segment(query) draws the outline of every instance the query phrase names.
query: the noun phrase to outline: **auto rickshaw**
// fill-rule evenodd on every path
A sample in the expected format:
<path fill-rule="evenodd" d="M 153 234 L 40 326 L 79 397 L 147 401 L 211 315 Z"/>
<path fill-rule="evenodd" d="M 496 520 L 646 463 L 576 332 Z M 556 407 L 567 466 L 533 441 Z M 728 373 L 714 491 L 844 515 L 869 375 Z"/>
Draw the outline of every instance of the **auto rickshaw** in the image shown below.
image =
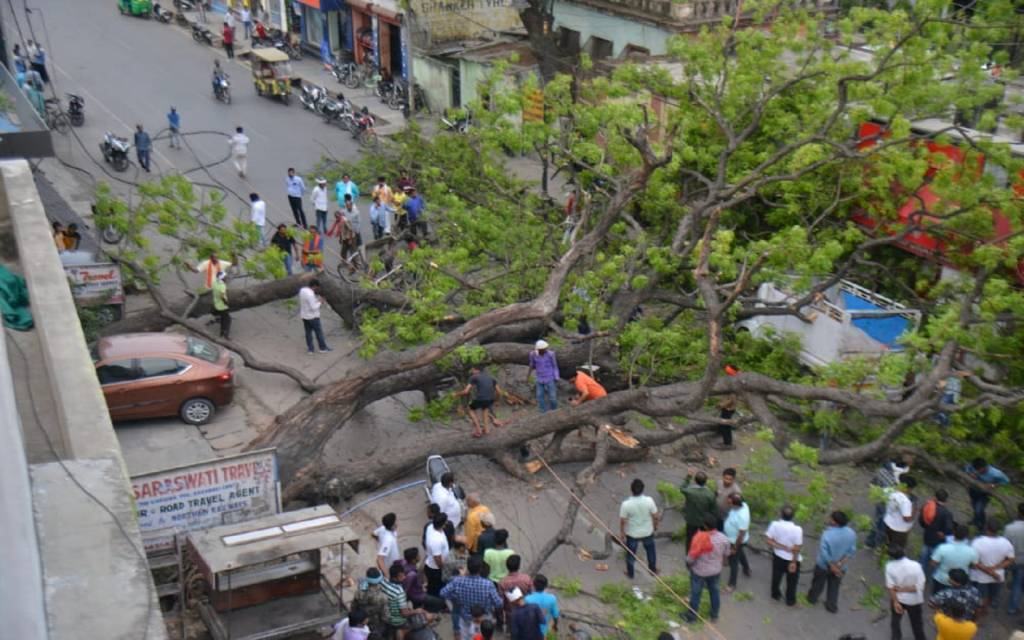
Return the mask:
<path fill-rule="evenodd" d="M 275 48 L 254 48 L 250 52 L 254 85 L 258 96 L 278 96 L 285 104 L 289 103 L 291 90 L 289 58 L 287 54 Z"/>
<path fill-rule="evenodd" d="M 122 15 L 129 15 L 149 18 L 152 14 L 152 0 L 118 0 L 118 9 Z"/>

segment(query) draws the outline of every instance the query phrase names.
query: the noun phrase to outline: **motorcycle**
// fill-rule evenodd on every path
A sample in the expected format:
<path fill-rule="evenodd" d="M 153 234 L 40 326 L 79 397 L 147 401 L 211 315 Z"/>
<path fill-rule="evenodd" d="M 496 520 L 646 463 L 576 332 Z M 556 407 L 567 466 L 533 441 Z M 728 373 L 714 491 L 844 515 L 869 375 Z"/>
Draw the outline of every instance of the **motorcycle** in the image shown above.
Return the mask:
<path fill-rule="evenodd" d="M 355 125 L 352 131 L 352 137 L 364 146 L 377 146 L 378 142 L 378 138 L 375 128 L 375 119 L 369 112 L 368 108 L 364 106 L 355 118 Z"/>
<path fill-rule="evenodd" d="M 158 21 L 165 24 L 169 23 L 173 17 L 172 12 L 162 8 L 159 3 L 154 3 L 152 9 L 154 18 Z"/>
<path fill-rule="evenodd" d="M 77 95 L 68 93 L 68 108 L 67 112 L 72 125 L 77 127 L 82 125 L 84 122 L 84 99 Z"/>
<path fill-rule="evenodd" d="M 196 10 L 195 3 L 190 0 L 173 0 L 174 5 L 180 12 L 187 11 L 192 11 Z"/>
<path fill-rule="evenodd" d="M 111 164 L 115 171 L 122 172 L 128 168 L 129 164 L 129 151 L 132 146 L 128 139 L 117 136 L 109 132 L 105 132 L 103 142 L 99 145 L 105 161 Z"/>
<path fill-rule="evenodd" d="M 192 36 L 195 41 L 201 43 L 205 42 L 208 45 L 213 46 L 213 35 L 208 29 L 198 24 L 192 24 L 191 27 Z"/>
<path fill-rule="evenodd" d="M 328 98 L 326 89 L 313 85 L 301 85 L 300 101 L 304 107 L 318 114 L 323 115 L 324 106 Z"/>
<path fill-rule="evenodd" d="M 472 113 L 467 109 L 463 110 L 459 109 L 450 114 L 445 114 L 441 116 L 441 123 L 445 126 L 445 131 L 461 133 L 466 133 L 472 125 Z"/>
<path fill-rule="evenodd" d="M 214 81 L 213 90 L 215 99 L 219 100 L 227 104 L 231 103 L 230 83 L 226 74 L 220 76 Z"/>
<path fill-rule="evenodd" d="M 300 46 L 293 44 L 287 40 L 282 39 L 275 41 L 273 46 L 280 51 L 286 54 L 291 60 L 301 60 L 303 57 L 303 53 Z"/>
<path fill-rule="evenodd" d="M 354 116 L 351 103 L 339 93 L 338 100 L 325 100 L 322 111 L 325 123 L 330 124 L 336 124 L 346 131 L 351 131 L 356 125 L 356 120 Z"/>

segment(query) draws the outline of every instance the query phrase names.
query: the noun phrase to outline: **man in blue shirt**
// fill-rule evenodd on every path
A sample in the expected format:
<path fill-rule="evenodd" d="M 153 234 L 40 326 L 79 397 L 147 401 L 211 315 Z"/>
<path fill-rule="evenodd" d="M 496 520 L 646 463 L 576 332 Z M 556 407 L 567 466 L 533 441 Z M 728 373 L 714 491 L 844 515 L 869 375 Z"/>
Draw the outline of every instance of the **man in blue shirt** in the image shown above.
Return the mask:
<path fill-rule="evenodd" d="M 938 593 L 952 586 L 949 577 L 949 572 L 956 568 L 967 570 L 978 561 L 978 553 L 971 545 L 968 539 L 969 530 L 966 524 L 956 523 L 953 528 L 953 541 L 944 543 L 938 546 L 932 555 L 930 563 L 933 568 L 933 593 Z"/>
<path fill-rule="evenodd" d="M 138 123 L 137 129 L 134 135 L 134 142 L 137 152 L 137 158 L 141 167 L 148 173 L 150 170 L 150 164 L 151 140 L 149 134 L 145 132 L 142 125 Z"/>
<path fill-rule="evenodd" d="M 542 637 L 548 637 L 548 622 L 551 621 L 551 628 L 557 633 L 560 614 L 556 597 L 552 594 L 546 592 L 545 590 L 548 585 L 548 580 L 543 574 L 538 574 L 534 577 L 533 584 L 534 591 L 524 597 L 525 604 L 533 604 L 538 606 L 545 614 L 545 622 L 540 625 L 540 630 Z"/>
<path fill-rule="evenodd" d="M 289 204 L 296 224 L 301 226 L 301 228 L 307 228 L 307 223 L 302 206 L 302 200 L 306 188 L 303 179 L 299 176 L 297 176 L 294 168 L 289 168 L 287 172 L 287 178 L 286 182 Z"/>
<path fill-rule="evenodd" d="M 337 202 L 341 205 L 344 204 L 344 195 L 350 195 L 354 205 L 359 198 L 360 192 L 358 186 L 350 178 L 349 174 L 343 174 L 342 179 L 336 183 L 335 189 Z"/>
<path fill-rule="evenodd" d="M 728 584 L 725 589 L 725 593 L 731 593 L 736 587 L 738 575 L 738 570 L 741 566 L 746 577 L 750 576 L 750 567 L 745 552 L 745 547 L 749 539 L 750 520 L 751 521 L 749 508 L 739 493 L 734 493 L 729 496 L 730 509 L 724 521 L 723 532 L 732 545 L 731 553 L 728 560 L 730 569 Z"/>
<path fill-rule="evenodd" d="M 987 485 L 987 490 L 978 489 L 973 487 L 968 489 L 974 515 L 971 523 L 981 532 L 986 520 L 985 511 L 993 490 L 999 485 L 1009 484 L 1009 479 L 1002 471 L 991 465 L 983 458 L 974 458 L 971 463 L 965 466 L 964 471 L 974 479 L 983 484 Z"/>
<path fill-rule="evenodd" d="M 426 236 L 427 231 L 425 221 L 422 220 L 422 215 L 425 208 L 425 203 L 421 195 L 420 196 L 413 186 L 408 186 L 404 189 L 407 196 L 402 206 L 406 211 L 408 218 L 408 223 L 413 233 Z"/>
<path fill-rule="evenodd" d="M 171 148 L 180 148 L 181 144 L 180 127 L 180 116 L 175 107 L 172 106 L 167 116 Z"/>
<path fill-rule="evenodd" d="M 478 556 L 471 556 L 467 563 L 467 575 L 456 577 L 440 590 L 440 597 L 450 601 L 456 607 L 460 617 L 461 637 L 471 637 L 470 631 L 472 620 L 470 613 L 474 605 L 479 605 L 486 611 L 490 612 L 503 606 L 503 602 L 496 589 L 495 583 L 487 578 L 481 577 L 480 572 L 484 561 Z"/>
<path fill-rule="evenodd" d="M 843 511 L 833 511 L 828 522 L 828 527 L 821 537 L 811 585 L 807 598 L 810 603 L 814 604 L 827 584 L 825 607 L 831 613 L 838 613 L 838 598 L 840 583 L 847 569 L 847 564 L 856 552 L 856 534 L 848 525 L 848 517 Z"/>
<path fill-rule="evenodd" d="M 369 211 L 371 225 L 374 239 L 377 240 L 390 233 L 390 220 L 388 207 L 382 202 L 379 195 L 375 195 Z"/>

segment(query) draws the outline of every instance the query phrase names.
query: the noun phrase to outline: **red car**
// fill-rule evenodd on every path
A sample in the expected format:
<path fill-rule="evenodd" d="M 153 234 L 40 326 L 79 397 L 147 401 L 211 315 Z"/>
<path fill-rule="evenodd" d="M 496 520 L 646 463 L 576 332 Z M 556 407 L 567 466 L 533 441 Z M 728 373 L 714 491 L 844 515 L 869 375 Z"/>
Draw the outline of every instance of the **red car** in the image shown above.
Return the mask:
<path fill-rule="evenodd" d="M 217 409 L 232 402 L 234 387 L 234 369 L 231 357 L 227 351 L 200 339 L 173 333 L 138 333 L 111 336 L 100 339 L 92 349 L 97 374 L 112 420 L 116 421 L 179 415 L 187 424 L 199 425 L 208 422 Z"/>

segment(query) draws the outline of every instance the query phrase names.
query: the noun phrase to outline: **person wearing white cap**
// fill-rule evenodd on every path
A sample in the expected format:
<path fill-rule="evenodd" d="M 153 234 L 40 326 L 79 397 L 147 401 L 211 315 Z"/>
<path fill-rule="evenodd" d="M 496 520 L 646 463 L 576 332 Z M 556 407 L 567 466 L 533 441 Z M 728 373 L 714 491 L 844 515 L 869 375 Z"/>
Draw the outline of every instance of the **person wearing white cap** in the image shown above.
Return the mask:
<path fill-rule="evenodd" d="M 514 640 L 545 640 L 541 630 L 546 620 L 543 610 L 535 604 L 525 603 L 522 591 L 517 587 L 505 594 L 511 608 L 509 628 L 510 638 Z"/>
<path fill-rule="evenodd" d="M 326 179 L 322 177 L 316 178 L 316 185 L 311 192 L 311 198 L 315 213 L 315 223 L 322 233 L 326 233 L 327 229 L 328 198 L 327 183 Z"/>
<path fill-rule="evenodd" d="M 527 376 L 527 383 L 529 383 L 530 375 L 536 371 L 536 393 L 538 405 L 542 413 L 549 409 L 553 410 L 557 409 L 557 392 L 556 381 L 559 376 L 559 369 L 555 353 L 549 349 L 549 344 L 543 338 L 535 343 L 535 350 L 529 354 L 529 368 Z"/>

